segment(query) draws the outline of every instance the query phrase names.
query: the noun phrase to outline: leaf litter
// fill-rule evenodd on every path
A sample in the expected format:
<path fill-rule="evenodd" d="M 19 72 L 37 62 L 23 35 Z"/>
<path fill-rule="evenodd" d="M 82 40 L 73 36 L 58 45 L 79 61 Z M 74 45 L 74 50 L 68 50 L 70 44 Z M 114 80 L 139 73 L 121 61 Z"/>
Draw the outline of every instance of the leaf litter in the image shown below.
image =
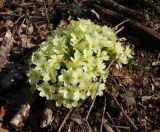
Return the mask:
<path fill-rule="evenodd" d="M 68 22 L 69 24 L 70 18 L 75 19 L 78 17 L 88 18 L 100 24 L 110 24 L 100 19 L 101 15 L 94 11 L 92 8 L 88 7 L 81 1 L 75 6 L 70 6 L 75 4 L 77 2 L 49 0 L 46 2 L 42 0 L 35 2 L 31 0 L 28 2 L 21 2 L 15 1 L 10 3 L 8 1 L 0 3 L 0 10 L 6 13 L 7 17 L 1 17 L 0 22 L 3 26 L 0 27 L 0 38 L 4 38 L 0 41 L 1 49 L 0 56 L 3 56 L 0 64 L 1 68 L 0 79 L 7 78 L 5 83 L 10 84 L 7 87 L 5 92 L 0 90 L 0 102 L 1 110 L 0 116 L 3 120 L 0 121 L 4 129 L 0 131 L 12 131 L 10 130 L 18 131 L 58 131 L 59 128 L 64 131 L 87 131 L 91 129 L 96 131 L 100 131 L 105 96 L 106 98 L 106 109 L 104 113 L 104 120 L 103 131 L 108 130 L 132 131 L 133 126 L 132 123 L 134 123 L 138 129 L 144 131 L 144 130 L 149 131 L 159 128 L 160 118 L 159 111 L 160 113 L 160 81 L 159 52 L 155 50 L 153 51 L 135 47 L 132 43 L 131 45 L 134 52 L 134 58 L 132 62 L 122 70 L 118 70 L 113 68 L 110 71 L 110 77 L 107 81 L 106 85 L 108 89 L 103 97 L 98 97 L 96 100 L 86 123 L 85 119 L 92 101 L 89 99 L 80 106 L 74 109 L 68 114 L 67 114 L 69 110 L 62 108 L 56 108 L 53 102 L 49 107 L 45 105 L 45 100 L 35 95 L 29 94 L 30 101 L 31 107 L 30 112 L 25 110 L 30 115 L 25 114 L 20 125 L 14 125 L 10 124 L 14 118 L 10 118 L 16 116 L 17 112 L 23 113 L 23 109 L 28 108 L 23 101 L 18 103 L 16 100 L 22 100 L 27 96 L 25 92 L 18 91 L 31 88 L 27 83 L 27 78 L 25 77 L 25 73 L 28 68 L 28 61 L 31 54 L 46 37 L 50 33 L 57 30 L 57 28 L 64 28 Z M 43 113 L 51 113 L 52 110 L 52 117 L 47 117 L 46 123 L 42 129 L 40 126 L 40 121 L 43 117 Z M 16 72 L 19 76 L 21 75 L 21 81 L 17 81 L 13 76 Z M 5 84 L 0 80 L 0 86 Z M 120 103 L 120 107 L 117 105 L 116 100 Z M 8 83 L 10 81 L 14 81 L 17 83 Z M 130 123 L 126 117 L 126 115 L 129 117 Z M 4 107 L 7 103 L 7 110 Z M 67 121 L 63 123 L 64 119 Z M 45 112 L 42 110 L 48 110 Z M 9 71 L 14 71 L 13 73 Z"/>

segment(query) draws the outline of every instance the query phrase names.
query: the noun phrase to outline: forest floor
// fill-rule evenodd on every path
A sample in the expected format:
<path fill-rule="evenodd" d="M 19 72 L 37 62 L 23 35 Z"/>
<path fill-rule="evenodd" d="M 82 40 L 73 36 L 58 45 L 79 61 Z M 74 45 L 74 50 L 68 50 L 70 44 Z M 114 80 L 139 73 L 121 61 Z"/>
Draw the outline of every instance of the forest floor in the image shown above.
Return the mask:
<path fill-rule="evenodd" d="M 98 2 L 93 0 L 88 2 L 81 0 L 74 1 L 68 0 L 27 0 L 21 1 L 15 0 L 11 2 L 8 0 L 1 0 L 0 3 L 0 132 L 16 131 L 25 132 L 51 132 L 55 131 L 82 132 L 82 131 L 86 132 L 91 131 L 96 132 L 105 131 L 109 132 L 116 131 L 120 132 L 123 131 L 149 131 L 156 132 L 160 131 L 160 47 L 160 4 L 158 0 L 143 8 L 142 3 L 138 5 L 134 3 L 128 3 L 123 0 L 117 0 L 117 5 L 121 4 L 142 14 L 142 17 L 135 16 L 132 14 L 128 14 L 122 10 L 115 9 L 114 5 L 109 11 L 108 9 L 111 5 L 108 7 L 103 4 L 104 0 Z M 100 25 L 106 25 L 111 27 L 117 31 L 117 35 L 123 43 L 130 46 L 133 52 L 133 58 L 129 63 L 120 70 L 111 67 L 110 72 L 110 76 L 105 84 L 108 90 L 102 97 L 97 97 L 95 101 L 88 99 L 80 106 L 74 109 L 56 108 L 54 102 L 46 101 L 44 98 L 37 96 L 37 92 L 31 94 L 30 87 L 27 81 L 26 73 L 29 66 L 29 60 L 31 55 L 52 31 L 54 32 L 61 28 L 65 27 L 71 20 L 75 20 L 78 18 L 90 19 L 94 22 Z M 86 121 L 86 117 L 89 112 L 89 118 Z M 124 20 L 129 18 L 129 22 Z M 114 10 L 114 12 L 108 13 L 108 12 Z M 120 22 L 121 26 L 117 26 Z M 92 103 L 94 103 L 92 108 Z"/>

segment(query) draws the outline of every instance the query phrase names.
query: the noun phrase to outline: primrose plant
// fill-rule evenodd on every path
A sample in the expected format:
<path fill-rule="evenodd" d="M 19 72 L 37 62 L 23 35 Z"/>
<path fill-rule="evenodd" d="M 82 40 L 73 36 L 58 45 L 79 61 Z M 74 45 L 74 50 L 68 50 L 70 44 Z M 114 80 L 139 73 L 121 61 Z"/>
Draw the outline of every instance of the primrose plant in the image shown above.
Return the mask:
<path fill-rule="evenodd" d="M 39 91 L 39 95 L 46 98 L 48 100 L 53 100 L 56 102 L 56 106 L 63 106 L 67 108 L 71 108 L 77 106 L 86 99 L 91 97 L 93 100 L 94 96 L 102 96 L 105 89 L 105 84 L 104 84 L 108 74 L 108 70 L 105 68 L 114 60 L 115 64 L 118 68 L 122 68 L 122 64 L 127 64 L 129 59 L 132 58 L 131 51 L 129 47 L 124 48 L 118 40 L 115 35 L 111 28 L 104 26 L 100 26 L 95 24 L 89 20 L 80 19 L 77 21 L 72 21 L 67 27 L 56 32 L 49 36 L 46 41 L 41 44 L 39 49 L 32 54 L 30 65 L 30 68 L 27 74 L 29 79 L 28 79 L 31 86 Z M 98 82 L 100 77 L 102 77 L 102 81 L 100 83 Z"/>

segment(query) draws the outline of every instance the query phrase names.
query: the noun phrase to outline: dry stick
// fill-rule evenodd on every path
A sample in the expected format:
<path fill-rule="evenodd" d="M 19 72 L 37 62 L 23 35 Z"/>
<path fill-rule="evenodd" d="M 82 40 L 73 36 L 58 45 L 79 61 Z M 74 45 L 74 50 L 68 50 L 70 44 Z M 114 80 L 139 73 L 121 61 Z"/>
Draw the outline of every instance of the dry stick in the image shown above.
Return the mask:
<path fill-rule="evenodd" d="M 130 127 L 121 126 L 117 126 L 117 128 L 124 129 L 129 131 L 130 129 Z"/>
<path fill-rule="evenodd" d="M 15 14 L 8 12 L 0 12 L 0 18 L 3 17 L 9 16 L 14 17 L 20 17 L 16 14 Z"/>
<path fill-rule="evenodd" d="M 87 121 L 91 111 L 93 107 L 94 103 L 96 99 L 96 94 L 100 84 L 102 80 L 102 75 L 99 80 L 97 88 L 95 93 L 94 98 L 88 112 L 85 120 Z M 107 70 L 108 70 L 115 60 L 112 60 L 106 69 Z"/>
<path fill-rule="evenodd" d="M 112 95 L 113 94 L 108 93 L 113 97 L 113 98 L 118 106 L 119 106 L 122 112 L 126 117 L 131 124 L 134 128 L 136 131 L 138 129 L 136 125 L 134 123 L 130 118 L 131 117 L 127 116 L 123 109 L 123 108 L 119 103 L 115 97 L 113 96 Z M 115 80 L 114 78 L 113 81 L 117 84 L 115 85 L 119 86 Z"/>
<path fill-rule="evenodd" d="M 117 132 L 120 132 L 116 125 L 115 124 L 113 120 L 107 111 L 107 115 L 115 128 Z"/>
<path fill-rule="evenodd" d="M 67 132 L 71 132 L 71 124 L 70 122 Z"/>
<path fill-rule="evenodd" d="M 47 10 L 45 0 L 44 2 L 45 12 L 47 17 L 48 25 L 50 22 L 48 16 L 48 11 Z"/>
<path fill-rule="evenodd" d="M 116 35 L 124 29 L 124 26 L 123 26 L 115 32 Z"/>
<path fill-rule="evenodd" d="M 21 19 L 26 16 L 24 15 L 20 16 L 16 21 L 15 23 L 14 21 L 14 25 L 18 23 L 20 20 Z"/>
<path fill-rule="evenodd" d="M 86 121 L 89 129 L 89 132 L 92 132 L 92 130 L 90 126 L 88 121 Z"/>
<path fill-rule="evenodd" d="M 128 19 L 125 20 L 116 25 L 116 26 L 112 29 L 116 31 L 117 29 L 118 31 L 118 28 L 130 20 Z"/>
<path fill-rule="evenodd" d="M 71 113 L 73 109 L 72 107 L 67 114 L 65 118 L 61 124 L 58 130 L 58 132 L 61 132 L 61 130 L 65 123 Z"/>
<path fill-rule="evenodd" d="M 116 103 L 118 105 L 122 112 L 128 120 L 135 130 L 137 130 L 138 129 L 136 125 L 135 124 L 131 119 L 125 112 L 123 108 L 119 103 L 115 97 L 113 96 L 112 96 Z"/>
<path fill-rule="evenodd" d="M 17 2 L 13 1 L 5 4 L 8 5 L 9 5 L 21 7 L 33 7 L 37 5 L 42 6 L 44 4 L 41 2 L 35 2 L 33 5 L 33 2 Z"/>
<path fill-rule="evenodd" d="M 107 132 L 114 132 L 112 128 L 108 123 L 104 122 L 104 127 Z"/>
<path fill-rule="evenodd" d="M 40 16 L 36 15 L 34 16 L 30 16 L 27 18 L 32 19 L 55 19 L 57 17 L 52 17 Z"/>
<path fill-rule="evenodd" d="M 103 111 L 101 124 L 100 131 L 101 132 L 102 132 L 102 130 L 104 123 L 104 115 L 106 108 L 106 98 L 105 96 L 104 105 Z"/>
<path fill-rule="evenodd" d="M 131 9 L 119 4 L 113 0 L 101 0 L 103 5 L 107 7 L 107 8 L 111 8 L 113 10 L 117 12 L 117 11 L 121 13 L 121 14 L 128 15 L 126 16 L 130 17 L 140 20 L 145 20 L 145 16 L 136 11 Z"/>
<path fill-rule="evenodd" d="M 159 47 L 160 41 L 160 35 L 159 33 L 155 31 L 150 28 L 147 27 L 136 21 L 129 19 L 129 21 L 124 25 L 126 25 L 127 33 L 134 36 L 135 37 L 139 38 L 142 42 L 143 40 L 143 45 L 141 46 L 146 46 L 153 49 L 160 49 L 160 45 Z M 100 17 L 108 17 L 113 20 L 112 21 L 116 22 L 115 21 L 119 22 L 127 19 L 128 17 L 125 16 L 121 14 L 111 10 L 98 6 L 94 6 L 95 10 L 102 16 Z"/>
<path fill-rule="evenodd" d="M 116 30 L 114 31 L 118 30 L 119 27 L 129 21 L 129 19 L 127 19 L 123 21 L 118 24 L 114 27 L 113 26 L 113 30 Z"/>
<path fill-rule="evenodd" d="M 7 16 L 21 19 L 22 18 L 26 15 L 19 16 L 19 15 L 8 12 L 0 12 L 0 18 L 5 18 Z M 57 17 L 48 17 L 50 16 L 46 17 L 48 16 L 42 16 L 37 15 L 33 16 L 29 16 L 26 18 L 31 19 L 50 19 L 48 20 L 52 19 L 55 19 Z M 18 19 L 18 21 L 19 21 L 19 20 Z M 17 21 L 16 22 L 17 24 Z"/>

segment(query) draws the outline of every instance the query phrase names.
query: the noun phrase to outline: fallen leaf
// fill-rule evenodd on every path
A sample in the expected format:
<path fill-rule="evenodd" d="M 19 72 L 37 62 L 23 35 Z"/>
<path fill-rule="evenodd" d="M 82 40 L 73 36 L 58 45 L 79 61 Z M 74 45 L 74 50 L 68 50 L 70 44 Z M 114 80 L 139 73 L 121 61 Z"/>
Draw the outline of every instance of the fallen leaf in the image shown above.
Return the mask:
<path fill-rule="evenodd" d="M 47 108 L 46 108 L 43 113 L 42 119 L 40 127 L 42 128 L 46 127 L 51 124 L 54 118 L 53 117 L 53 113 L 51 109 Z"/>
<path fill-rule="evenodd" d="M 4 24 L 6 27 L 13 27 L 14 23 L 13 25 L 13 21 L 9 20 L 6 20 Z"/>
<path fill-rule="evenodd" d="M 127 105 L 127 106 L 131 106 L 136 104 L 135 98 L 132 92 L 129 91 L 124 94 L 121 94 L 121 96 L 125 101 Z"/>
<path fill-rule="evenodd" d="M 9 132 L 9 130 L 2 128 L 2 123 L 0 123 L 0 132 Z"/>
<path fill-rule="evenodd" d="M 52 5 L 54 0 L 47 0 L 48 7 L 49 6 L 51 6 Z"/>
<path fill-rule="evenodd" d="M 5 114 L 6 110 L 3 105 L 2 107 L 1 105 L 0 110 L 0 121 L 3 121 L 3 118 Z"/>
<path fill-rule="evenodd" d="M 4 3 L 7 1 L 5 0 L 0 0 L 0 9 L 2 9 L 4 5 Z"/>
<path fill-rule="evenodd" d="M 11 119 L 10 124 L 16 127 L 22 127 L 23 123 L 24 120 L 28 118 L 30 110 L 30 105 L 27 103 L 23 105 L 21 105 L 21 107 L 14 117 Z"/>
<path fill-rule="evenodd" d="M 144 77 L 142 83 L 144 88 L 147 87 L 148 87 L 149 83 L 149 79 L 146 77 Z"/>
<path fill-rule="evenodd" d="M 62 19 L 59 24 L 58 27 L 62 28 L 66 26 L 67 24 L 67 22 L 66 21 Z"/>
<path fill-rule="evenodd" d="M 156 66 L 160 65 L 160 61 L 156 61 L 151 63 L 153 64 L 151 65 Z"/>
<path fill-rule="evenodd" d="M 0 46 L 0 70 L 1 72 L 1 68 L 7 63 L 7 58 L 9 55 L 9 53 L 12 47 L 13 41 L 14 40 L 12 36 L 12 34 L 9 29 L 6 33 L 1 45 Z"/>
<path fill-rule="evenodd" d="M 23 34 L 21 35 L 20 35 L 22 43 L 22 47 L 25 48 L 29 49 L 36 46 L 36 45 L 31 42 L 31 37 L 30 39 L 27 35 Z"/>
<path fill-rule="evenodd" d="M 79 124 L 80 125 L 83 123 L 81 119 L 82 118 L 76 117 L 71 117 L 71 121 L 72 120 Z"/>
<path fill-rule="evenodd" d="M 26 31 L 27 27 L 27 25 L 25 24 L 21 24 L 20 28 L 19 29 L 18 33 L 21 34 L 25 31 Z"/>
<path fill-rule="evenodd" d="M 130 85 L 134 82 L 133 81 L 130 76 L 126 76 L 121 80 L 121 84 L 126 85 Z"/>
<path fill-rule="evenodd" d="M 144 96 L 141 98 L 142 101 L 146 101 L 152 99 L 152 96 Z"/>
<path fill-rule="evenodd" d="M 112 69 L 111 74 L 116 77 L 119 77 L 124 76 L 122 71 L 118 69 Z"/>
<path fill-rule="evenodd" d="M 27 30 L 28 31 L 28 35 L 31 35 L 33 33 L 34 29 L 32 24 L 30 24 Z"/>

